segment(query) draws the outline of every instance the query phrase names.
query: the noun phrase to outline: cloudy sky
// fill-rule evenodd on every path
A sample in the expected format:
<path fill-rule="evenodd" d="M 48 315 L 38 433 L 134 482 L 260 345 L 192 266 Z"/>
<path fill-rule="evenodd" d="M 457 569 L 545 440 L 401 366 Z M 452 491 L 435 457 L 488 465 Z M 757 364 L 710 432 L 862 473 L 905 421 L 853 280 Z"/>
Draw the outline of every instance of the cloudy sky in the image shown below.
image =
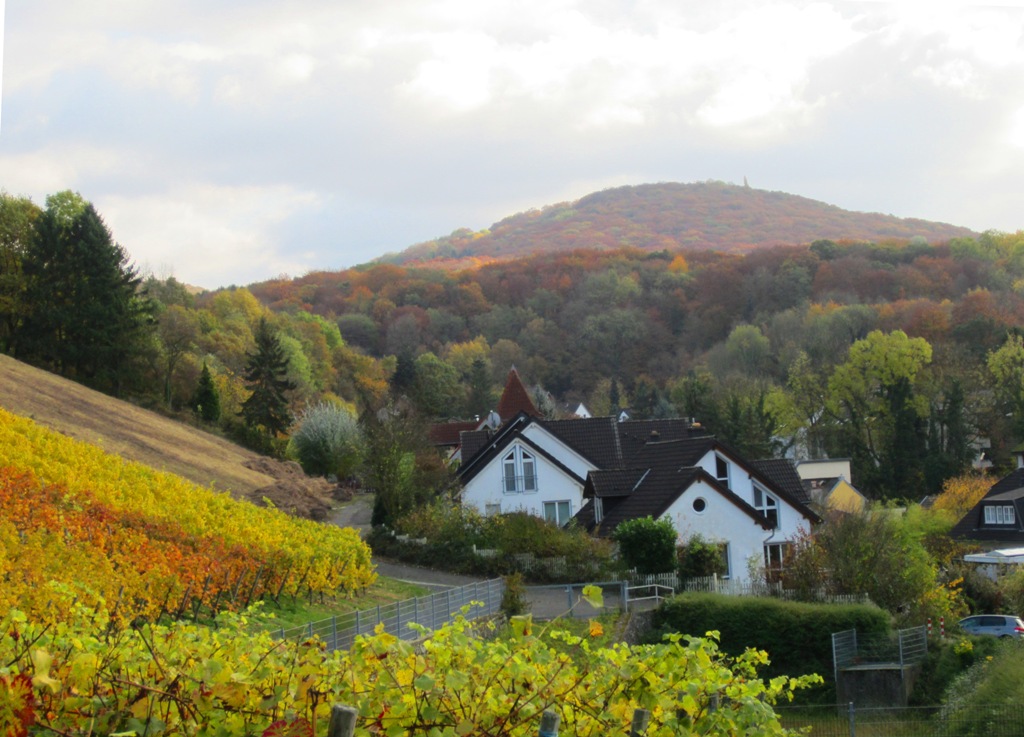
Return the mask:
<path fill-rule="evenodd" d="M 507 215 L 623 184 L 714 179 L 793 193 L 851 209 L 938 220 L 982 230 L 1024 230 L 1024 0 L 994 4 L 949 1 L 843 2 L 657 0 L 6 0 L 0 133 L 0 189 L 44 203 L 47 194 L 70 188 L 92 201 L 141 269 L 210 288 L 357 264 L 462 227 L 482 229 Z"/>

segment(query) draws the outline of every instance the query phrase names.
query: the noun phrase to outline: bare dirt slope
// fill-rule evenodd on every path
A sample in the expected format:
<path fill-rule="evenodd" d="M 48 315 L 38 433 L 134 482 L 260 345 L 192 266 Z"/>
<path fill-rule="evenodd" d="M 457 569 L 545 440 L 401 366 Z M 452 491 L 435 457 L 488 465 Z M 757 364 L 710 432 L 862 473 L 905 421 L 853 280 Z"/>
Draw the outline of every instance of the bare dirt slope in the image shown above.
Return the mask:
<path fill-rule="evenodd" d="M 297 464 L 273 461 L 209 433 L 164 417 L 4 356 L 0 354 L 0 407 L 75 438 L 98 446 L 109 453 L 184 477 L 203 486 L 209 486 L 261 504 L 268 498 L 275 506 L 299 516 L 322 519 L 333 504 L 331 496 L 335 487 L 324 480 L 306 477 Z"/>

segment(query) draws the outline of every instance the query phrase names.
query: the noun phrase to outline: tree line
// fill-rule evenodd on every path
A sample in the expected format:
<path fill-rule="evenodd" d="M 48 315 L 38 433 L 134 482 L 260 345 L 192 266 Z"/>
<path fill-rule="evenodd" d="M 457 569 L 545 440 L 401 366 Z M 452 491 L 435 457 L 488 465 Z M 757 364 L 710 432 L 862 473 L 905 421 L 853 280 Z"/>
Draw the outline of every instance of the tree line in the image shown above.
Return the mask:
<path fill-rule="evenodd" d="M 14 356 L 151 407 L 195 417 L 255 446 L 282 451 L 307 411 L 325 402 L 360 418 L 361 429 L 398 415 L 417 422 L 478 417 L 493 409 L 506 374 L 513 364 L 535 389 L 536 404 L 551 416 L 585 403 L 594 415 L 627 409 L 636 417 L 691 416 L 750 456 L 850 457 L 859 488 L 876 498 L 921 498 L 970 465 L 983 438 L 996 465 L 1009 463 L 1009 450 L 1024 438 L 1024 349 L 1019 328 L 1024 317 L 1024 234 L 991 233 L 934 244 L 918 239 L 887 243 L 815 241 L 809 245 L 767 248 L 743 254 L 698 251 L 582 250 L 534 255 L 457 270 L 376 264 L 201 293 L 169 277 L 140 276 L 91 204 L 73 192 L 49 196 L 43 209 L 25 198 L 0 195 L 0 346 Z M 427 469 L 427 449 L 414 450 Z"/>

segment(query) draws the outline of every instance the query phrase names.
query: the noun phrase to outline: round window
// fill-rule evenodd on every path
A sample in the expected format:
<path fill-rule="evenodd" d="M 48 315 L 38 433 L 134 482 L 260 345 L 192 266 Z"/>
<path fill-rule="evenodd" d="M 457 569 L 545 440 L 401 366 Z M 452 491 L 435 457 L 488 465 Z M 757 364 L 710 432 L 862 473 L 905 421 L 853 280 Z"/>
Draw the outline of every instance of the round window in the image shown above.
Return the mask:
<path fill-rule="evenodd" d="M 693 508 L 696 513 L 702 513 L 705 511 L 707 504 L 705 498 L 697 497 L 693 502 Z"/>

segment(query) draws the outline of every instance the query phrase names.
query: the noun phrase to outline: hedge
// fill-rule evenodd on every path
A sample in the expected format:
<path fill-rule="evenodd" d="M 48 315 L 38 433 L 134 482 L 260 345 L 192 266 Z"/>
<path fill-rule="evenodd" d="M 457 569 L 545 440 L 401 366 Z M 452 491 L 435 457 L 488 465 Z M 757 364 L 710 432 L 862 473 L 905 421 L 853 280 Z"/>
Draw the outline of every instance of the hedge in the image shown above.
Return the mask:
<path fill-rule="evenodd" d="M 717 594 L 681 594 L 664 603 L 653 616 L 654 631 L 658 638 L 670 632 L 701 636 L 710 631 L 719 631 L 721 649 L 731 655 L 739 655 L 749 647 L 767 651 L 771 662 L 763 675 L 769 677 L 780 675 L 796 676 L 815 672 L 825 678 L 828 690 L 834 695 L 834 687 L 831 634 L 856 628 L 858 635 L 885 635 L 891 632 L 890 614 L 875 606 L 863 604 L 817 604 L 787 601 L 770 598 L 729 596 Z M 818 697 L 827 698 L 828 694 L 819 693 Z"/>

